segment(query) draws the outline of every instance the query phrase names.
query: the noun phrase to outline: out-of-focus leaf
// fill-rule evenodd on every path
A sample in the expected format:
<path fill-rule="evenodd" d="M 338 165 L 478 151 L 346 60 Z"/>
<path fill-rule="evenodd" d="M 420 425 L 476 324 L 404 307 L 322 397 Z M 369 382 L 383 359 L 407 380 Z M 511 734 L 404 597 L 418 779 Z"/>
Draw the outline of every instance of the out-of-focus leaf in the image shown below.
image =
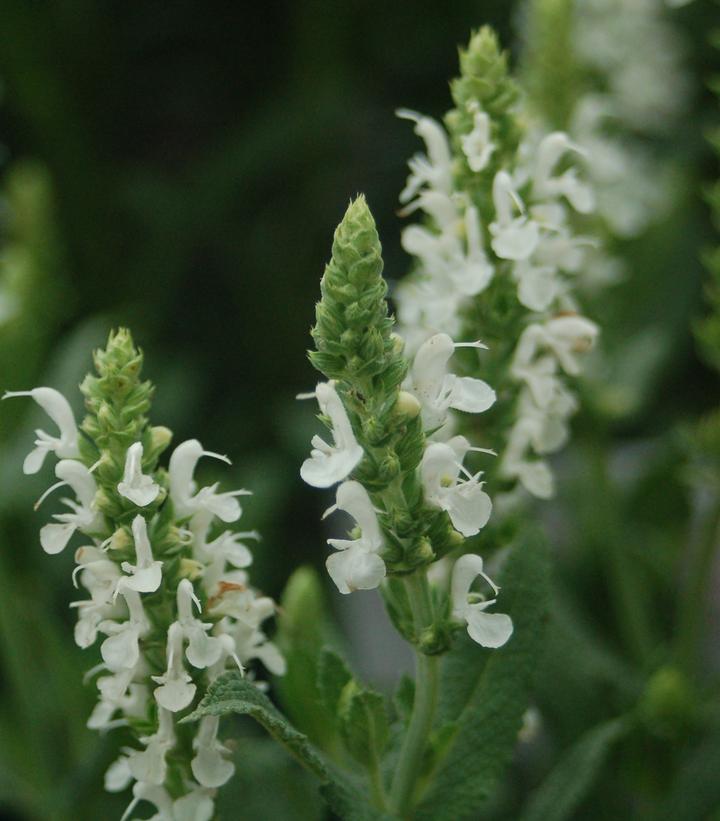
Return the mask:
<path fill-rule="evenodd" d="M 715 735 L 709 738 L 697 747 L 689 756 L 678 771 L 667 798 L 660 810 L 657 821 L 695 821 L 706 818 L 715 817 L 712 813 L 720 813 L 720 753 L 720 730 L 715 726 Z"/>
<path fill-rule="evenodd" d="M 598 775 L 613 745 L 625 733 L 626 725 L 621 719 L 616 719 L 594 728 L 585 734 L 567 750 L 553 770 L 532 797 L 521 817 L 521 821 L 566 821 L 570 819 Z"/>
<path fill-rule="evenodd" d="M 528 705 L 531 680 L 541 652 L 548 585 L 548 558 L 545 543 L 539 534 L 533 532 L 520 541 L 512 551 L 501 577 L 503 592 L 500 602 L 513 619 L 514 633 L 510 641 L 500 650 L 485 651 L 478 648 L 477 653 L 488 653 L 488 659 L 466 705 L 457 720 L 458 732 L 429 792 L 418 808 L 415 818 L 419 821 L 436 821 L 440 819 L 460 819 L 473 814 L 495 787 L 514 750 L 523 715 Z"/>

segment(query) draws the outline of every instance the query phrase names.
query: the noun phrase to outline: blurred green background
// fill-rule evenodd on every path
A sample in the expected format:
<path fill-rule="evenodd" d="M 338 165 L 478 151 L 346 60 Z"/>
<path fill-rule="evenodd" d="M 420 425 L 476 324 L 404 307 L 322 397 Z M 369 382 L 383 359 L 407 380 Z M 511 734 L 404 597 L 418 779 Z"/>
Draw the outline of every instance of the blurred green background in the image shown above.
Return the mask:
<path fill-rule="evenodd" d="M 389 278 L 401 277 L 408 264 L 400 252 L 397 201 L 417 139 L 393 111 L 401 104 L 439 117 L 448 107 L 448 81 L 456 72 L 456 48 L 478 24 L 492 23 L 508 46 L 515 48 L 519 5 L 511 2 L 274 2 L 251 11 L 247 4 L 150 0 L 144 3 L 2 0 L 0 54 L 2 166 L 0 324 L 0 389 L 24 389 L 46 384 L 63 390 L 80 414 L 77 385 L 111 326 L 128 325 L 146 354 L 146 375 L 158 385 L 152 421 L 172 427 L 177 441 L 197 436 L 208 449 L 229 453 L 235 467 L 217 478 L 254 489 L 243 523 L 264 533 L 252 579 L 276 597 L 293 568 L 307 561 L 321 567 L 326 554 L 319 514 L 326 500 L 300 483 L 298 471 L 313 429 L 314 408 L 293 399 L 317 380 L 305 357 L 319 281 L 334 229 L 351 195 L 364 190 L 379 224 Z M 637 561 L 659 578 L 652 594 L 661 596 L 671 584 L 689 512 L 677 465 L 684 455 L 677 432 L 720 399 L 717 380 L 695 354 L 690 322 L 703 311 L 701 250 L 716 241 L 701 192 L 718 171 L 703 132 L 717 119 L 716 101 L 704 86 L 715 58 L 704 38 L 712 13 L 701 1 L 676 16 L 688 44 L 686 66 L 694 90 L 684 119 L 656 137 L 655 150 L 677 162 L 682 179 L 670 215 L 621 249 L 633 271 L 595 312 L 611 355 L 576 425 L 577 438 L 563 464 L 558 503 L 543 513 L 559 547 L 558 576 L 613 651 L 631 654 L 605 605 L 612 593 L 598 556 L 609 516 L 618 537 L 634 536 L 628 552 L 642 555 L 643 541 L 659 535 L 661 548 Z M 0 816 L 13 820 L 118 818 L 124 802 L 101 793 L 102 772 L 114 756 L 115 742 L 84 729 L 95 688 L 80 686 L 81 673 L 95 662 L 72 644 L 72 553 L 48 558 L 39 547 L 37 532 L 51 511 L 52 501 L 36 514 L 31 505 L 50 482 L 49 471 L 23 478 L 20 465 L 40 416 L 36 408 L 19 400 L 0 404 Z M 281 756 L 264 747 L 231 790 L 244 801 L 241 818 L 284 818 L 283 790 L 317 819 L 308 785 Z M 612 498 L 613 475 L 623 499 L 602 520 L 594 503 Z M 563 715 L 556 721 L 560 746 L 576 731 Z M 603 390 L 631 390 L 620 412 Z M 640 340 L 641 373 L 623 346 Z M 671 633 L 673 614 L 665 611 L 659 632 Z M 267 780 L 281 766 L 288 778 Z"/>

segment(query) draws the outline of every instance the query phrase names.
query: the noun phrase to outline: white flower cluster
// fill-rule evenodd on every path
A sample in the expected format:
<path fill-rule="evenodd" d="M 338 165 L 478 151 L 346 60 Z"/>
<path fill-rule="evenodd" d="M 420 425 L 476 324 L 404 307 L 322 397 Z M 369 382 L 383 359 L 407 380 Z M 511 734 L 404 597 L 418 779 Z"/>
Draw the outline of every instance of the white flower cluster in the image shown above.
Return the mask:
<path fill-rule="evenodd" d="M 667 18 L 666 6 L 683 4 L 659 0 L 579 0 L 573 7 L 572 46 L 574 60 L 592 84 L 575 105 L 568 127 L 569 132 L 591 153 L 589 171 L 597 197 L 597 210 L 612 234 L 622 239 L 638 236 L 654 221 L 663 216 L 671 205 L 673 190 L 670 163 L 661 164 L 646 146 L 647 138 L 660 137 L 666 140 L 678 120 L 688 97 L 689 79 L 683 65 L 684 45 L 680 34 Z M 591 259 L 593 269 L 610 267 L 606 258 L 599 254 Z"/>
<path fill-rule="evenodd" d="M 403 110 L 399 114 L 416 122 L 415 132 L 426 140 L 427 155 L 419 155 L 410 160 L 410 176 L 401 197 L 406 213 L 420 209 L 426 216 L 425 225 L 404 228 L 402 246 L 418 260 L 414 274 L 398 287 L 396 297 L 403 332 L 416 344 L 441 330 L 458 333 L 463 324 L 463 312 L 470 298 L 491 289 L 499 277 L 513 277 L 518 302 L 527 310 L 527 320 L 517 344 L 509 373 L 520 384 L 516 416 L 501 463 L 501 474 L 518 480 L 533 495 L 545 498 L 552 494 L 552 476 L 546 464 L 535 457 L 558 450 L 567 438 L 567 421 L 575 408 L 575 400 L 564 384 L 559 372 L 575 375 L 580 371 L 575 354 L 590 347 L 597 333 L 596 325 L 578 315 L 571 293 L 571 276 L 580 270 L 589 239 L 574 234 L 570 224 L 571 210 L 584 215 L 594 209 L 593 189 L 579 177 L 575 167 L 562 165 L 563 160 L 586 153 L 562 132 L 529 136 L 518 148 L 515 166 L 498 168 L 492 178 L 493 219 L 484 227 L 467 193 L 454 187 L 452 154 L 446 132 L 438 122 Z M 494 153 L 490 118 L 473 103 L 474 130 L 460 141 L 469 167 L 476 172 L 484 170 Z M 417 358 L 422 358 L 426 342 L 418 348 Z M 470 287 L 459 288 L 459 282 L 472 282 Z M 461 403 L 448 405 L 463 410 Z"/>
<path fill-rule="evenodd" d="M 49 451 L 59 457 L 55 470 L 58 481 L 41 498 L 60 487 L 68 487 L 76 497 L 62 500 L 71 512 L 55 514 L 55 522 L 41 528 L 40 543 L 47 553 L 60 553 L 77 531 L 90 540 L 75 551 L 77 566 L 73 574 L 90 596 L 71 605 L 79 612 L 74 636 L 79 647 L 88 648 L 102 635 L 101 663 L 90 672 L 97 677 L 99 700 L 86 725 L 101 731 L 127 725 L 129 720 L 146 720 L 157 712 L 157 731 L 140 739 L 143 749 L 127 748 L 106 774 L 105 785 L 109 791 L 121 791 L 133 783 L 133 800 L 123 818 L 127 818 L 141 799 L 156 805 L 159 821 L 211 821 L 214 791 L 231 777 L 235 769 L 218 737 L 218 718 L 202 717 L 193 745 L 194 753 L 190 766 L 195 781 L 187 781 L 185 795 L 174 800 L 165 787 L 168 769 L 166 757 L 175 746 L 174 716 L 191 705 L 198 691 L 197 682 L 210 683 L 232 663 L 243 669 L 243 664 L 257 658 L 274 674 L 284 674 L 285 660 L 260 627 L 276 611 L 273 600 L 259 595 L 249 586 L 246 570 L 253 558 L 243 540 L 258 537 L 254 532 L 241 533 L 225 530 L 210 540 L 210 531 L 217 521 L 227 525 L 238 520 L 242 512 L 237 498 L 249 491 L 218 492 L 217 485 L 197 488 L 193 478 L 199 458 L 208 456 L 228 461 L 226 457 L 205 451 L 196 439 L 177 445 L 169 461 L 169 494 L 182 537 L 193 553 L 180 561 L 180 579 L 173 592 L 173 578 L 164 578 L 164 562 L 153 554 L 153 532 L 160 514 L 148 517 L 143 510 L 165 492 L 151 477 L 142 473 L 143 447 L 139 441 L 128 446 L 123 477 L 116 491 L 138 508 L 129 531 L 121 526 L 108 537 L 105 517 L 94 507 L 98 488 L 92 472 L 79 459 L 77 427 L 68 401 L 55 389 L 43 387 L 25 392 L 11 392 L 4 396 L 30 395 L 59 427 L 59 437 L 37 430 L 36 448 L 25 458 L 24 473 L 37 473 Z M 158 675 L 144 653 L 144 639 L 152 636 L 154 642 L 165 637 L 166 670 Z M 162 589 L 171 603 L 167 623 L 143 600 Z M 205 621 L 198 617 L 202 608 L 193 581 L 198 583 L 207 600 Z M 135 562 L 118 560 L 114 555 L 133 546 Z"/>
<path fill-rule="evenodd" d="M 489 520 L 492 508 L 490 497 L 483 491 L 482 472 L 472 474 L 462 464 L 470 451 L 488 452 L 471 446 L 464 436 L 455 436 L 439 442 L 431 438 L 448 429 L 448 413 L 451 408 L 470 413 L 481 413 L 495 402 L 495 392 L 483 381 L 448 373 L 448 363 L 457 345 L 444 333 L 429 338 L 418 350 L 409 376 L 398 401 L 420 412 L 429 437 L 419 468 L 419 476 L 427 505 L 446 511 L 454 528 L 466 538 L 477 534 Z M 329 420 L 334 442 L 332 447 L 317 436 L 312 439 L 313 450 L 301 467 L 301 477 L 313 487 L 326 488 L 338 482 L 335 504 L 324 515 L 338 510 L 348 513 L 358 526 L 349 539 L 329 539 L 328 543 L 336 550 L 326 561 L 327 571 L 340 592 L 346 594 L 355 590 L 376 588 L 386 576 L 386 565 L 381 556 L 384 542 L 378 514 L 366 489 L 357 481 L 347 478 L 365 455 L 355 436 L 348 414 L 333 382 L 317 384 L 315 392 L 322 414 Z M 475 577 L 481 575 L 482 561 L 479 556 L 465 556 L 475 561 L 474 570 L 461 573 L 459 581 L 453 583 L 453 618 L 467 623 L 471 637 L 484 646 L 495 647 L 505 643 L 512 633 L 512 622 L 506 615 L 478 614 L 495 600 L 469 604 L 469 589 Z M 478 343 L 469 343 L 474 347 L 485 347 Z"/>

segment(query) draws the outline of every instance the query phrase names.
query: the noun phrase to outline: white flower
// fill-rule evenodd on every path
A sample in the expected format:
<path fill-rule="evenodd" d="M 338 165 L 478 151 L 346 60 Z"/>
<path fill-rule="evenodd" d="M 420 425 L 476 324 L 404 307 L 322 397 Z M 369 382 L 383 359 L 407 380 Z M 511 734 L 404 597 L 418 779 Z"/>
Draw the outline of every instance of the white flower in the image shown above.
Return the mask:
<path fill-rule="evenodd" d="M 121 577 L 118 582 L 115 593 L 116 595 L 123 590 L 129 589 L 144 593 L 157 592 L 162 580 L 162 573 L 161 569 L 163 562 L 153 560 L 152 550 L 147 531 L 147 523 L 143 515 L 137 515 L 132 521 L 132 530 L 135 548 L 137 564 L 134 565 L 124 560 L 121 564 L 122 571 L 131 575 Z"/>
<path fill-rule="evenodd" d="M 459 291 L 462 296 L 476 295 L 487 287 L 494 273 L 494 267 L 489 261 L 483 247 L 480 218 L 476 208 L 467 204 L 464 215 L 460 217 L 456 206 L 451 199 L 435 192 L 427 192 L 420 195 L 417 202 L 434 220 L 441 229 L 439 233 L 418 225 L 410 225 L 403 230 L 400 240 L 405 251 L 421 260 L 423 273 L 434 280 L 444 290 Z M 431 206 L 439 200 L 443 205 L 442 210 Z M 464 233 L 466 248 L 463 242 Z"/>
<path fill-rule="evenodd" d="M 485 601 L 470 593 L 471 585 L 479 575 L 490 585 L 495 595 L 500 590 L 483 571 L 483 560 L 479 555 L 467 554 L 458 559 L 453 568 L 451 587 L 452 616 L 455 620 L 467 622 L 467 630 L 472 640 L 485 647 L 496 648 L 503 646 L 511 637 L 513 630 L 512 620 L 507 614 L 490 613 L 484 612 L 495 602 L 496 598 Z"/>
<path fill-rule="evenodd" d="M 120 755 L 109 767 L 104 776 L 104 786 L 106 791 L 114 793 L 124 791 L 130 784 L 134 780 L 128 764 L 128 757 L 125 755 Z"/>
<path fill-rule="evenodd" d="M 192 608 L 194 603 L 200 611 L 201 605 L 194 592 L 192 583 L 187 579 L 181 579 L 177 589 L 177 603 L 178 619 L 176 623 L 180 626 L 188 643 L 186 654 L 188 661 L 196 668 L 205 668 L 216 663 L 222 652 L 222 646 L 218 638 L 206 635 L 212 626 L 212 623 L 204 623 L 192 616 Z"/>
<path fill-rule="evenodd" d="M 150 626 L 142 605 L 139 593 L 131 589 L 127 589 L 120 592 L 129 610 L 129 617 L 127 621 L 121 622 L 110 620 L 102 621 L 97 628 L 108 636 L 101 646 L 101 655 L 108 669 L 113 672 L 118 672 L 124 669 L 134 668 L 140 659 L 139 640 L 146 633 Z"/>
<path fill-rule="evenodd" d="M 214 804 L 211 791 L 190 782 L 184 786 L 191 791 L 174 801 L 170 795 L 162 786 L 139 782 L 133 786 L 133 799 L 120 820 L 126 821 L 139 802 L 146 801 L 154 805 L 158 812 L 147 821 L 211 821 L 214 813 Z"/>
<path fill-rule="evenodd" d="M 157 732 L 150 736 L 143 737 L 139 740 L 145 745 L 145 750 L 141 751 L 129 749 L 125 750 L 128 756 L 128 764 L 131 774 L 137 781 L 158 786 L 165 782 L 167 773 L 166 755 L 175 744 L 175 737 L 172 713 L 159 706 L 158 711 L 158 718 L 159 724 Z"/>
<path fill-rule="evenodd" d="M 521 304 L 533 311 L 541 312 L 549 308 L 561 292 L 561 286 L 555 267 L 535 264 L 529 260 L 517 261 L 513 269 L 513 276 L 518 282 L 518 298 Z"/>
<path fill-rule="evenodd" d="M 192 743 L 196 753 L 191 762 L 191 768 L 194 776 L 201 785 L 208 788 L 217 788 L 226 783 L 232 776 L 235 770 L 234 764 L 222 756 L 230 751 L 217 740 L 219 724 L 219 716 L 206 716 L 201 719 L 196 737 Z"/>
<path fill-rule="evenodd" d="M 535 323 L 526 327 L 519 340 L 511 367 L 513 371 L 527 367 L 541 349 L 549 349 L 554 354 L 564 371 L 569 375 L 576 376 L 580 373 L 580 365 L 576 356 L 591 350 L 598 333 L 598 326 L 589 320 L 576 314 L 556 316 L 542 324 Z"/>
<path fill-rule="evenodd" d="M 68 402 L 57 390 L 46 387 L 41 387 L 28 391 L 6 391 L 2 399 L 21 396 L 31 396 L 41 407 L 58 427 L 60 433 L 60 437 L 54 437 L 39 429 L 35 431 L 37 437 L 34 450 L 30 452 L 24 461 L 23 470 L 25 474 L 33 474 L 38 472 L 42 466 L 47 454 L 52 450 L 60 459 L 74 459 L 79 458 L 78 439 L 78 432 L 73 413 Z"/>
<path fill-rule="evenodd" d="M 126 719 L 112 720 L 116 711 L 121 710 L 124 716 L 144 716 L 148 697 L 148 688 L 144 683 L 131 681 L 137 673 L 137 668 L 129 670 L 124 670 L 113 675 L 101 677 L 97 682 L 100 698 L 89 718 L 86 725 L 89 729 L 106 730 L 127 724 Z"/>
<path fill-rule="evenodd" d="M 490 139 L 490 119 L 486 112 L 479 110 L 476 103 L 474 107 L 473 129 L 470 133 L 461 137 L 461 146 L 471 170 L 476 173 L 482 171 L 487 165 L 496 146 Z"/>
<path fill-rule="evenodd" d="M 488 226 L 492 237 L 491 245 L 497 256 L 503 259 L 520 260 L 527 259 L 534 251 L 539 241 L 539 225 L 523 214 L 523 204 L 515 190 L 511 177 L 506 171 L 500 171 L 494 176 L 493 187 L 493 201 L 497 219 Z M 513 207 L 520 211 L 520 216 L 513 217 Z"/>
<path fill-rule="evenodd" d="M 492 509 L 492 503 L 489 496 L 482 490 L 482 483 L 478 480 L 481 473 L 471 476 L 462 466 L 462 461 L 467 452 L 472 449 L 464 437 L 456 436 L 447 443 L 431 443 L 426 449 L 421 462 L 420 472 L 427 503 L 440 508 L 448 513 L 454 528 L 467 537 L 477 534 L 489 519 Z M 459 479 L 461 470 L 469 476 L 464 482 Z"/>
<path fill-rule="evenodd" d="M 588 213 L 594 208 L 594 198 L 592 188 L 578 179 L 576 169 L 571 168 L 559 176 L 553 176 L 553 170 L 562 156 L 569 151 L 584 154 L 583 149 L 571 141 L 565 132 L 553 132 L 544 137 L 537 150 L 535 166 L 532 179 L 534 195 L 540 199 L 564 196 L 578 213 Z"/>
<path fill-rule="evenodd" d="M 346 410 L 332 383 L 318 383 L 315 393 L 322 414 L 329 417 L 332 429 L 333 445 L 329 445 L 318 435 L 313 436 L 311 456 L 303 462 L 300 472 L 302 479 L 311 486 L 321 488 L 329 487 L 347 477 L 362 459 L 364 451 L 355 438 Z"/>
<path fill-rule="evenodd" d="M 449 408 L 471 413 L 483 412 L 493 405 L 497 396 L 488 384 L 481 380 L 469 377 L 460 377 L 447 372 L 447 364 L 456 347 L 485 347 L 480 343 L 454 343 L 448 335 L 440 333 L 433 336 L 420 346 L 414 359 L 411 371 L 409 387 L 421 403 L 424 423 L 427 430 L 437 429 L 445 423 Z"/>
<path fill-rule="evenodd" d="M 425 184 L 432 189 L 446 193 L 450 193 L 452 189 L 452 158 L 446 132 L 440 124 L 431 118 L 407 109 L 398 109 L 396 113 L 398 117 L 415 122 L 415 133 L 425 141 L 427 154 L 417 154 L 407 162 L 411 172 L 406 185 L 400 195 L 400 202 L 406 203 L 412 200 Z"/>
<path fill-rule="evenodd" d="M 123 480 L 118 484 L 117 489 L 120 494 L 138 506 L 144 507 L 154 502 L 160 491 L 159 485 L 154 482 L 151 476 L 142 473 L 143 446 L 140 442 L 136 442 L 127 449 Z"/>
<path fill-rule="evenodd" d="M 64 459 L 56 464 L 55 473 L 60 482 L 54 485 L 41 497 L 38 504 L 53 490 L 64 485 L 70 486 L 77 498 L 77 502 L 66 498 L 61 501 L 73 512 L 52 515 L 58 524 L 52 523 L 41 527 L 40 539 L 43 549 L 50 554 L 56 554 L 63 550 L 77 529 L 87 534 L 94 534 L 103 528 L 103 516 L 92 507 L 97 489 L 95 481 L 91 473 L 81 462 L 69 459 Z"/>
<path fill-rule="evenodd" d="M 345 481 L 337 488 L 336 505 L 330 510 L 339 509 L 351 514 L 360 529 L 359 537 L 351 540 L 329 539 L 328 543 L 339 552 L 328 557 L 326 565 L 329 574 L 340 592 L 346 594 L 358 589 L 372 589 L 378 586 L 386 574 L 385 564 L 378 554 L 384 544 L 379 524 L 369 496 L 364 487 L 355 481 Z"/>
<path fill-rule="evenodd" d="M 231 464 L 226 456 L 204 450 L 198 440 L 186 440 L 176 447 L 171 456 L 168 470 L 170 494 L 177 516 L 181 518 L 202 513 L 212 516 L 216 516 L 224 522 L 233 522 L 240 518 L 242 511 L 236 497 L 251 494 L 246 489 L 221 493 L 216 493 L 218 484 L 201 488 L 197 493 L 193 478 L 197 463 L 202 456 L 208 456 Z"/>
<path fill-rule="evenodd" d="M 154 691 L 155 698 L 159 705 L 171 712 L 178 712 L 188 706 L 193 700 L 196 690 L 196 686 L 185 669 L 182 662 L 184 632 L 179 623 L 173 622 L 168 630 L 166 655 L 167 661 L 167 671 L 161 676 L 152 676 L 153 680 L 160 685 Z"/>

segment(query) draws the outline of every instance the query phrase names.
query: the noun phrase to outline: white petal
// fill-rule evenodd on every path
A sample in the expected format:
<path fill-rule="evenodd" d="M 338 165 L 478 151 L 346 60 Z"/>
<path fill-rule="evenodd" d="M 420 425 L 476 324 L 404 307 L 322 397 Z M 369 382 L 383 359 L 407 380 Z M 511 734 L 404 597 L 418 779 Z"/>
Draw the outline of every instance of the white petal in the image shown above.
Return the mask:
<path fill-rule="evenodd" d="M 470 377 L 454 377 L 450 383 L 451 387 L 450 407 L 464 412 L 475 413 L 483 412 L 490 408 L 496 401 L 496 393 L 485 381 Z"/>
<path fill-rule="evenodd" d="M 193 792 L 178 799 L 173 804 L 173 809 L 174 821 L 211 821 L 214 813 L 214 804 L 212 798 L 204 790 L 196 789 Z"/>
<path fill-rule="evenodd" d="M 160 586 L 162 579 L 161 561 L 155 561 L 150 567 L 144 568 L 133 572 L 131 576 L 121 578 L 118 582 L 117 590 L 128 589 L 143 593 L 149 593 L 157 591 Z M 128 563 L 123 563 L 123 569 L 126 569 Z"/>
<path fill-rule="evenodd" d="M 505 614 L 484 612 L 481 605 L 470 605 L 466 611 L 467 627 L 468 633 L 473 640 L 482 646 L 490 648 L 497 648 L 503 646 L 513 633 L 513 624 L 511 618 Z"/>
<path fill-rule="evenodd" d="M 526 307 L 533 311 L 541 312 L 546 310 L 557 296 L 559 292 L 557 277 L 553 269 L 548 267 L 529 267 L 520 274 L 518 286 L 518 300 Z"/>
<path fill-rule="evenodd" d="M 139 660 L 138 629 L 132 626 L 127 626 L 115 635 L 106 638 L 101 645 L 101 655 L 109 670 L 115 672 L 135 666 Z"/>
<path fill-rule="evenodd" d="M 301 478 L 309 485 L 319 488 L 327 488 L 346 478 L 363 458 L 363 449 L 358 443 L 347 450 L 339 450 L 329 455 L 317 453 L 304 461 L 300 471 Z"/>
<path fill-rule="evenodd" d="M 189 662 L 195 667 L 201 669 L 215 664 L 219 659 L 222 653 L 222 644 L 218 638 L 208 636 L 200 626 L 190 634 L 189 643 L 186 652 L 186 656 Z"/>
<path fill-rule="evenodd" d="M 537 224 L 532 221 L 527 222 L 521 217 L 505 227 L 499 228 L 495 224 L 491 225 L 491 232 L 494 234 L 491 245 L 497 256 L 503 259 L 516 260 L 523 260 L 528 258 L 536 248 L 539 240 L 539 230 Z"/>
<path fill-rule="evenodd" d="M 28 475 L 35 474 L 40 470 L 49 451 L 47 448 L 41 447 L 37 447 L 28 454 L 25 459 L 23 465 L 23 474 Z"/>
<path fill-rule="evenodd" d="M 109 792 L 120 792 L 126 789 L 130 784 L 132 780 L 132 774 L 129 767 L 127 756 L 121 756 L 111 764 L 105 774 L 104 781 L 105 790 Z"/>
<path fill-rule="evenodd" d="M 376 550 L 383 545 L 382 535 L 377 517 L 368 493 L 360 483 L 351 480 L 343 482 L 337 489 L 336 502 L 338 508 L 350 514 L 355 520 L 361 529 L 363 540 Z"/>
<path fill-rule="evenodd" d="M 277 647 L 273 642 L 265 642 L 254 650 L 255 657 L 259 659 L 268 670 L 275 675 L 284 675 L 287 669 L 286 660 Z"/>
<path fill-rule="evenodd" d="M 482 489 L 480 484 L 468 481 L 453 488 L 444 495 L 443 506 L 447 511 L 454 528 L 467 537 L 477 534 L 489 519 L 492 511 L 492 502 L 490 498 Z"/>
<path fill-rule="evenodd" d="M 151 481 L 135 486 L 120 482 L 118 485 L 118 492 L 139 507 L 144 507 L 152 503 L 157 497 L 160 490 L 160 486 Z M 150 477 L 144 477 L 145 481 Z"/>
<path fill-rule="evenodd" d="M 358 589 L 375 589 L 386 575 L 386 568 L 382 559 L 375 553 L 352 548 L 328 556 L 326 564 L 329 575 L 341 593 L 348 594 Z"/>
<path fill-rule="evenodd" d="M 40 531 L 40 540 L 42 548 L 49 554 L 56 554 L 62 551 L 66 547 L 77 527 L 74 523 L 58 524 L 51 523 L 42 527 Z"/>
<path fill-rule="evenodd" d="M 192 683 L 189 676 L 186 676 L 187 680 L 181 679 L 173 679 L 162 685 L 154 690 L 154 697 L 160 706 L 172 712 L 177 712 L 186 708 L 192 701 L 195 695 L 196 689 L 196 685 Z"/>
<path fill-rule="evenodd" d="M 533 495 L 542 499 L 548 499 L 552 497 L 554 493 L 554 483 L 553 476 L 548 466 L 542 461 L 524 463 L 517 470 L 519 478 L 524 487 Z"/>
<path fill-rule="evenodd" d="M 191 762 L 192 772 L 197 781 L 203 786 L 210 788 L 220 787 L 228 781 L 234 773 L 235 768 L 233 763 L 224 759 L 219 750 L 209 747 L 201 747 Z"/>

